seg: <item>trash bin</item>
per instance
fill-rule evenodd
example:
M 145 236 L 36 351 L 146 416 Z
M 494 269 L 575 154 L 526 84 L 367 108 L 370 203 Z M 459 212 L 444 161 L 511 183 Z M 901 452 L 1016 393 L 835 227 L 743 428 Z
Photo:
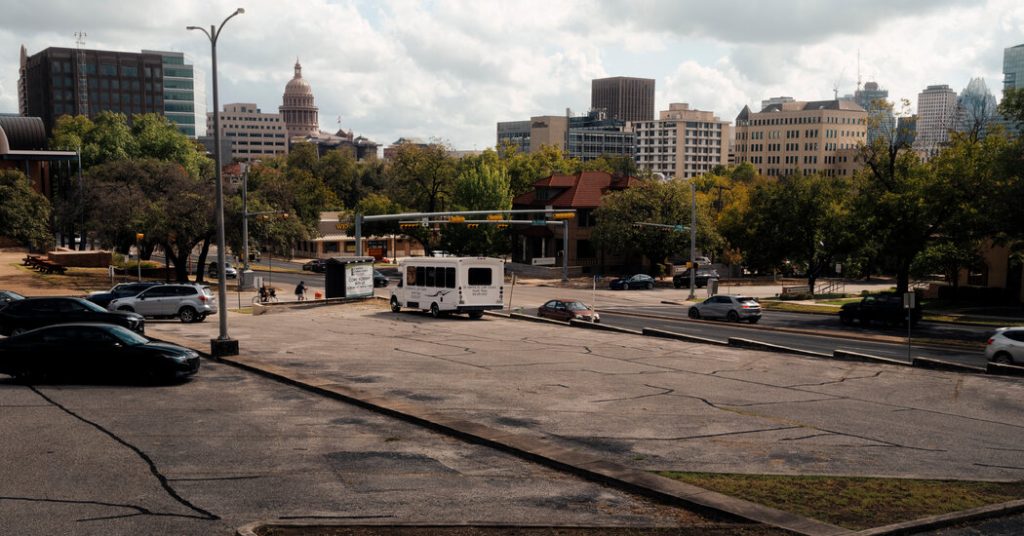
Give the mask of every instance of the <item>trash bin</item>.
M 716 278 L 709 278 L 707 282 L 707 291 L 709 297 L 718 294 L 718 286 L 719 280 Z
M 354 257 L 332 257 L 326 261 L 325 282 L 325 298 L 354 297 L 369 297 L 373 295 L 374 288 L 373 283 L 373 257 L 368 256 Z

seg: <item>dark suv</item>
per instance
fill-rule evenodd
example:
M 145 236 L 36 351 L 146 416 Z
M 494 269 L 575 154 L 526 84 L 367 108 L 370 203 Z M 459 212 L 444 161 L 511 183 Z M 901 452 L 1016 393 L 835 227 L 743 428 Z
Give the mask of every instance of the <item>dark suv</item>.
M 85 299 L 74 297 L 38 297 L 14 301 L 0 311 L 0 334 L 10 336 L 41 327 L 72 322 L 93 322 L 119 325 L 141 334 L 144 333 L 145 324 L 142 316 L 129 312 L 111 312 Z
M 158 282 L 135 282 L 131 283 L 121 283 L 114 286 L 109 291 L 92 293 L 84 299 L 86 299 L 104 308 L 106 308 L 113 299 L 134 296 L 151 287 L 163 284 Z
M 858 322 L 864 327 L 874 323 L 889 325 L 906 325 L 907 311 L 903 306 L 903 297 L 898 294 L 880 294 L 866 296 L 859 302 L 846 304 L 842 306 L 839 314 L 841 322 L 848 325 Z M 912 310 L 911 322 L 915 323 L 921 319 L 921 307 L 917 307 Z
M 705 287 L 711 278 L 718 279 L 719 275 L 717 271 L 713 269 L 704 269 L 698 268 L 695 275 L 695 279 L 694 283 L 696 287 Z M 673 276 L 673 284 L 675 288 L 689 287 L 690 283 L 690 268 L 677 273 Z

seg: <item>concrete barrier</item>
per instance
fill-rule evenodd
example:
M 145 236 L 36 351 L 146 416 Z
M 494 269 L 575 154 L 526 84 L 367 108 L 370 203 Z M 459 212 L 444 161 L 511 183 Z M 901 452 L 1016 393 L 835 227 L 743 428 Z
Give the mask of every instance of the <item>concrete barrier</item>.
M 528 315 L 520 313 L 510 313 L 509 318 L 521 320 L 525 320 L 535 322 L 552 324 L 564 326 L 568 324 L 565 322 L 551 319 L 540 317 Z
M 646 327 L 642 329 L 643 336 L 648 336 L 673 339 L 688 342 L 721 346 L 728 346 L 728 342 L 691 335 Z
M 832 358 L 837 360 L 875 363 L 905 366 L 911 366 L 910 362 L 890 358 L 840 350 L 834 350 Z
M 923 357 L 915 357 L 912 362 L 912 366 L 916 367 L 955 372 L 987 373 L 986 367 L 971 365 L 931 358 Z
M 831 354 L 822 353 L 788 347 L 749 339 L 730 337 L 728 340 L 728 345 L 733 347 L 782 353 L 789 353 L 813 357 L 832 358 Z
M 987 362 L 987 374 L 1024 377 L 1024 367 L 1016 365 L 1011 365 L 991 362 Z
M 589 329 L 608 331 L 638 335 L 642 335 L 641 331 L 625 328 L 590 322 L 576 319 L 572 319 L 569 323 L 570 326 Z

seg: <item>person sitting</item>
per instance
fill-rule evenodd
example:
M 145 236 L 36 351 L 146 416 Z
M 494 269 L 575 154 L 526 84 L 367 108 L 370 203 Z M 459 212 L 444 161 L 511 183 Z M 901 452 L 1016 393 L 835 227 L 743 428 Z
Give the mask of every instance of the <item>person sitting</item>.
M 262 303 L 266 303 L 269 298 L 269 293 L 266 286 L 261 286 L 259 289 L 259 301 Z

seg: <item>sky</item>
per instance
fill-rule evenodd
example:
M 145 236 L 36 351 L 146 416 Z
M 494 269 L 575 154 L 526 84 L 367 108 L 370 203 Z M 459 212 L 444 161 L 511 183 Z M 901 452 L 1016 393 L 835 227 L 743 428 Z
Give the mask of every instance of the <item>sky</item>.
M 323 131 L 349 130 L 387 146 L 401 137 L 444 141 L 459 150 L 482 150 L 495 144 L 496 123 L 543 115 L 584 114 L 590 106 L 590 80 L 614 75 L 656 79 L 656 110 L 668 109 L 668 103 L 683 102 L 732 122 L 745 104 L 757 111 L 763 98 L 785 95 L 801 100 L 821 100 L 853 93 L 859 81 L 877 81 L 895 103 L 908 99 L 913 114 L 918 93 L 930 84 L 947 84 L 959 93 L 973 77 L 982 77 L 997 98 L 1001 97 L 1003 49 L 1024 43 L 1024 2 L 1017 0 L 551 0 L 346 0 L 173 0 L 36 0 L 0 0 L 0 112 L 17 112 L 17 85 L 20 45 L 33 54 L 49 47 L 75 47 L 75 32 L 87 33 L 85 48 L 137 52 L 143 49 L 184 51 L 205 74 L 208 106 L 212 110 L 210 43 L 204 35 L 184 27 L 216 25 L 240 6 L 246 11 L 226 24 L 217 44 L 220 103 L 253 102 L 265 112 L 276 112 L 297 57 L 314 92 Z

